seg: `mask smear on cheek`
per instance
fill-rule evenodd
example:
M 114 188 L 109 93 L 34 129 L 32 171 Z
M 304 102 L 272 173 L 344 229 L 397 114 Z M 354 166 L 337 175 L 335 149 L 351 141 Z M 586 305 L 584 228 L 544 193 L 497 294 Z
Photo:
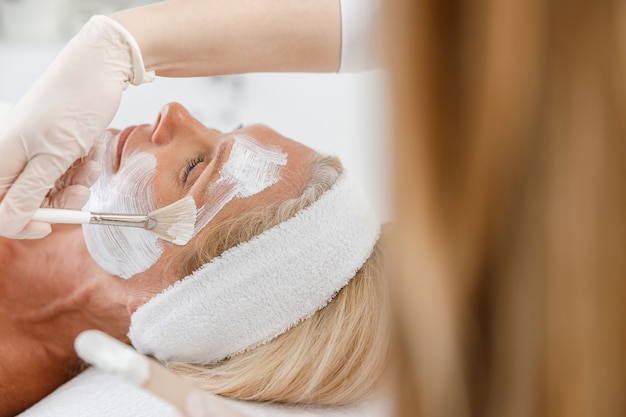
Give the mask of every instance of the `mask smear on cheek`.
M 102 161 L 103 173 L 98 181 L 91 189 L 91 197 L 84 210 L 95 212 L 130 214 L 146 214 L 156 209 L 156 200 L 154 194 L 153 183 L 156 170 L 156 160 L 153 155 L 145 153 L 135 153 L 126 158 L 121 169 L 114 175 L 109 163 Z M 127 279 L 152 267 L 162 255 L 164 248 L 158 238 L 146 230 L 133 228 L 92 225 L 83 225 L 83 232 L 88 250 L 95 261 L 107 272 Z
M 245 198 L 256 194 L 277 183 L 280 179 L 280 171 L 287 163 L 287 155 L 280 147 L 262 145 L 250 136 L 241 134 L 235 135 L 233 145 L 228 160 L 221 169 L 219 179 L 208 187 L 206 202 L 199 211 L 194 234 L 202 230 L 228 202 L 235 198 Z

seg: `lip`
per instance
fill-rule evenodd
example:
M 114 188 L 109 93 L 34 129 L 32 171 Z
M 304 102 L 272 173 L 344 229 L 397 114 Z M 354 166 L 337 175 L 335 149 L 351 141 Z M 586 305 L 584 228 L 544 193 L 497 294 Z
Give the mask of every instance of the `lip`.
M 118 169 L 119 170 L 124 149 L 124 148 L 131 133 L 135 130 L 137 126 L 130 126 L 123 130 L 119 135 L 117 145 L 115 163 L 116 161 L 116 166 L 114 170 L 116 173 Z

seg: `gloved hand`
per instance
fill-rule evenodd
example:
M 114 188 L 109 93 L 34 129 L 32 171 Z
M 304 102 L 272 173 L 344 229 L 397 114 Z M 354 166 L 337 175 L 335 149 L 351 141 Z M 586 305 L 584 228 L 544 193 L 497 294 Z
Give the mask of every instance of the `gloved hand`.
M 129 83 L 136 85 L 153 80 L 154 74 L 145 71 L 140 50 L 134 38 L 119 23 L 105 16 L 94 16 L 66 46 L 42 76 L 12 110 L 0 122 L 0 236 L 15 238 L 38 238 L 47 235 L 51 229 L 49 224 L 29 221 L 36 210 L 53 187 L 57 181 L 76 160 L 86 155 L 96 139 L 100 137 L 114 116 L 119 106 L 121 95 Z M 60 196 L 63 190 L 58 188 L 55 195 Z
M 50 208 L 58 208 L 76 210 L 80 210 L 87 202 L 90 196 L 90 188 L 97 180 L 100 176 L 101 172 L 100 159 L 106 148 L 106 142 L 98 139 L 86 157 L 80 159 L 75 162 L 62 177 L 57 180 L 54 186 L 45 197 L 41 207 Z

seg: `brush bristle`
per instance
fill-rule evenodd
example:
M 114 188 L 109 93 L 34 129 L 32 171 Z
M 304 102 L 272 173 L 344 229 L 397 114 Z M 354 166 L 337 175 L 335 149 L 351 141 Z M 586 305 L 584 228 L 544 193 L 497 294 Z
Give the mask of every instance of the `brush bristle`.
M 172 204 L 154 211 L 148 215 L 156 220 L 156 226 L 149 230 L 158 237 L 169 242 L 179 245 L 185 245 L 190 241 L 193 236 L 197 212 L 196 206 L 193 197 L 188 196 Z

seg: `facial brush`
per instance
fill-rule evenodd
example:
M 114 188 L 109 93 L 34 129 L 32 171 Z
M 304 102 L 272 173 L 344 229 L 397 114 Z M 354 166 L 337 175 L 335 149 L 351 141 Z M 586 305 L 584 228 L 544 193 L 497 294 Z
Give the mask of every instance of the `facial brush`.
M 197 211 L 193 197 L 189 196 L 174 203 L 144 215 L 135 215 L 100 213 L 76 210 L 39 208 L 32 220 L 45 222 L 53 224 L 89 224 L 140 228 L 148 230 L 159 238 L 178 245 L 186 245 L 193 236 Z

